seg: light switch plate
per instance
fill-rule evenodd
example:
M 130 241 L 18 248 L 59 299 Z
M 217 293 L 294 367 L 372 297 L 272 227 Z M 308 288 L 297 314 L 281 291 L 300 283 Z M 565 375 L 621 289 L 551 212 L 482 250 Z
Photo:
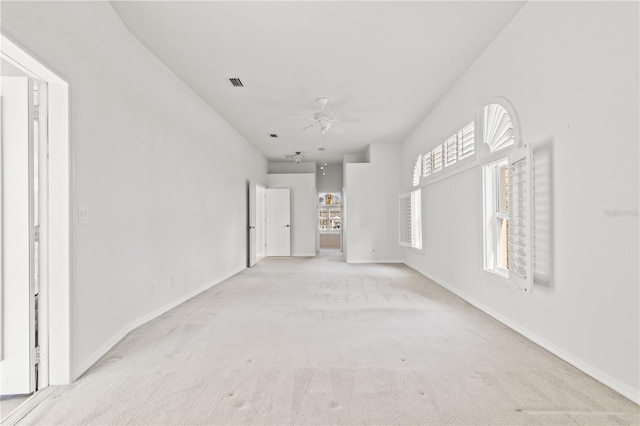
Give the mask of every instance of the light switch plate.
M 89 211 L 88 207 L 79 207 L 78 210 L 78 224 L 81 225 L 88 225 L 89 223 Z

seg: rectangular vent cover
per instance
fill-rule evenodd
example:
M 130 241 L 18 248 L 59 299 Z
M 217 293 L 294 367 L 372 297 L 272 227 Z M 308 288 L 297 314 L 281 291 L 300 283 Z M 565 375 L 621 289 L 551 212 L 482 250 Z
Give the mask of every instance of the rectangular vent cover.
M 239 78 L 229 78 L 229 80 L 235 88 L 236 87 L 242 87 L 244 86 L 242 82 Z

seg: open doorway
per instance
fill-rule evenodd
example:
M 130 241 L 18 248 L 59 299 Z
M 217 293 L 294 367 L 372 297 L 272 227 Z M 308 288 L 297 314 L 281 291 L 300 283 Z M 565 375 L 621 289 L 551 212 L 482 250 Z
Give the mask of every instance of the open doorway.
M 0 388 L 3 416 L 16 404 L 6 403 L 13 395 L 29 395 L 52 384 L 66 384 L 71 382 L 69 337 L 70 237 L 70 169 L 68 93 L 68 84 L 3 34 L 0 54 L 2 81 L 0 87 L 1 102 L 0 187 L 0 313 L 2 320 L 0 331 Z
M 318 200 L 319 248 L 324 251 L 342 251 L 342 198 L 341 193 L 318 193 Z

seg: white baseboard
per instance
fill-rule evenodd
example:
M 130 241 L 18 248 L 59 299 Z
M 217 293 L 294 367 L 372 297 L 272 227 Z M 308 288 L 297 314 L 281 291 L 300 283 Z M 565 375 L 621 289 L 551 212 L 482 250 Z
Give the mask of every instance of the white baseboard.
M 346 261 L 346 263 L 355 264 L 376 263 L 405 263 L 401 260 L 397 259 L 350 259 Z
M 74 370 L 72 381 L 76 380 L 94 364 L 100 359 L 130 332 L 136 328 L 161 315 L 173 308 L 231 277 L 247 268 L 243 267 L 216 281 L 208 283 L 142 316 L 138 318 L 126 325 L 117 332 L 100 347 L 78 366 Z
M 503 324 L 522 335 L 596 380 L 607 386 L 640 406 L 640 390 L 623 383 L 598 369 L 587 362 L 552 343 L 535 333 L 497 312 L 491 309 L 440 279 L 420 272 L 417 267 L 405 262 L 406 265 L 463 299 Z

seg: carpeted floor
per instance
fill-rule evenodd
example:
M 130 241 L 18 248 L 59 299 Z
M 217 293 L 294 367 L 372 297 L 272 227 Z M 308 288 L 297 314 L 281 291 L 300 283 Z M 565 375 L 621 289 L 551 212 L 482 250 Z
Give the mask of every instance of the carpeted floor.
M 273 425 L 290 424 L 415 424 L 634 424 L 639 423 L 639 407 L 494 320 L 407 267 L 399 265 L 346 265 L 340 253 L 330 251 L 314 258 L 269 258 L 133 331 L 75 383 L 56 392 L 22 420 L 24 424 L 247 424 Z

